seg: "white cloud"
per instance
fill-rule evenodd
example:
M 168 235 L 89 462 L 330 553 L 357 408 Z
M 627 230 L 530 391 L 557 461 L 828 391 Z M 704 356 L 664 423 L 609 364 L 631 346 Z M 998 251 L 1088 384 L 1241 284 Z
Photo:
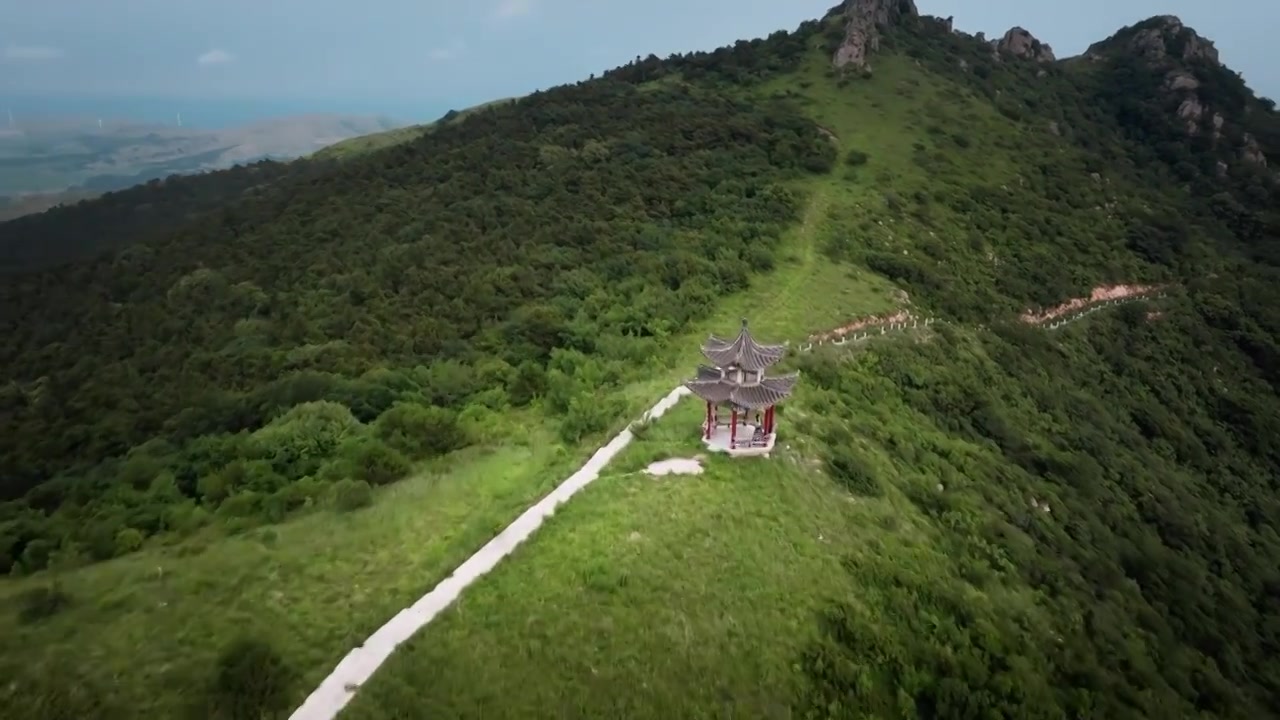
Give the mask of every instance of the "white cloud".
M 200 65 L 205 66 L 223 64 L 229 63 L 234 60 L 234 56 L 226 51 L 219 49 L 213 49 L 199 56 L 196 61 Z
M 454 59 L 461 55 L 465 49 L 465 44 L 461 41 L 457 41 L 447 46 L 443 46 L 432 49 L 429 55 L 432 60 L 437 61 L 445 61 Z
M 40 61 L 57 59 L 66 55 L 62 49 L 49 46 L 30 46 L 13 45 L 5 47 L 3 56 L 6 60 L 23 61 Z
M 533 4 L 532 0 L 501 0 L 494 11 L 494 16 L 499 19 L 509 19 L 529 15 L 533 8 Z

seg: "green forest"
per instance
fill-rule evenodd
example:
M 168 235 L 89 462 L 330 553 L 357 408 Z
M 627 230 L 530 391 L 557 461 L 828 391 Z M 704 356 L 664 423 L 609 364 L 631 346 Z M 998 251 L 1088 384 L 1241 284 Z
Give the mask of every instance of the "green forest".
M 216 210 L 206 219 L 91 261 L 19 275 L 2 292 L 13 319 L 2 361 L 12 379 L 4 389 L 14 431 L 2 437 L 6 531 L 0 538 L 0 569 L 40 570 L 55 550 L 68 547 L 105 560 L 160 532 L 190 532 L 214 515 L 277 520 L 315 499 L 332 479 L 384 484 L 408 473 L 410 463 L 479 441 L 487 415 L 543 397 L 571 442 L 614 423 L 619 407 L 589 400 L 654 352 L 659 340 L 772 264 L 772 239 L 798 212 L 797 198 L 780 183 L 798 174 L 824 172 L 835 164 L 835 151 L 802 116 L 783 107 L 754 107 L 717 92 L 683 88 L 644 93 L 619 82 L 600 81 L 553 90 L 442 129 L 400 150 L 353 162 Z M 100 212 L 92 202 L 85 209 L 31 220 L 75 235 Z
M 258 164 L 192 178 L 172 178 L 0 225 L 0 671 L 33 680 L 31 697 L 0 691 L 5 717 L 282 717 L 340 657 L 689 372 L 700 334 L 750 307 L 755 322 L 793 341 L 894 302 L 943 320 L 935 329 L 848 349 L 822 349 L 790 360 L 802 373 L 801 390 L 783 410 L 780 456 L 745 466 L 714 460 L 707 480 L 712 489 L 635 489 L 622 474 L 588 493 L 470 599 L 490 614 L 446 613 L 429 641 L 410 643 L 359 695 L 350 716 L 524 717 L 557 708 L 561 717 L 1265 718 L 1280 706 L 1280 181 L 1265 165 L 1244 161 L 1242 147 L 1280 160 L 1280 120 L 1229 68 L 1200 59 L 1152 59 L 1130 51 L 1133 34 L 1166 26 L 1157 18 L 1120 30 L 1090 60 L 1035 64 L 932 18 L 910 18 L 884 31 L 871 70 L 832 69 L 830 59 L 845 35 L 844 6 L 786 32 L 712 51 L 644 58 L 577 83 L 472 111 L 398 143 L 335 159 Z M 440 502 L 442 517 L 420 531 L 449 545 L 430 548 L 426 577 L 385 579 L 355 620 L 304 606 L 327 617 L 315 636 L 249 642 L 226 629 L 245 622 L 266 629 L 293 618 L 280 595 L 315 578 L 277 572 L 225 616 L 158 621 L 191 631 L 182 657 L 143 645 L 140 632 L 159 611 L 107 589 L 155 566 L 192 575 L 172 585 L 214 595 L 233 591 L 236 559 L 309 549 L 279 538 L 339 536 L 408 495 Z M 607 569 L 595 524 L 649 511 L 671 538 L 732 536 L 739 554 L 681 546 L 680 562 L 619 556 Z M 1160 302 L 1128 304 L 1053 333 L 1015 321 L 1028 308 L 1046 307 L 1118 283 L 1159 283 L 1174 289 Z M 647 617 L 674 607 L 707 648 L 661 667 Z M 641 436 L 634 458 L 691 452 L 698 421 L 678 412 Z M 564 612 L 585 627 L 606 621 L 614 640 L 571 627 L 558 643 L 526 640 L 537 601 L 579 608 Z M 1225 119 L 1189 132 L 1167 87 L 1172 70 L 1192 74 L 1201 101 Z M 722 617 L 701 619 L 694 607 L 712 596 L 763 648 L 756 666 L 736 656 Z M 559 652 L 647 672 L 616 677 L 610 691 Z M 766 540 L 825 522 L 814 560 L 796 560 L 811 538 L 769 551 Z M 487 458 L 525 458 L 537 479 L 491 479 Z M 684 520 L 678 501 L 741 514 L 742 530 L 720 518 Z M 397 564 L 388 546 L 351 547 L 372 565 Z M 746 576 L 778 585 L 779 598 L 751 599 Z M 86 659 L 59 676 L 43 677 L 84 642 Z M 502 699 L 472 687 L 474 676 L 516 687 Z M 1167 48 L 1185 47 L 1188 32 L 1164 29 Z M 773 486 L 813 486 L 816 501 Z M 751 569 L 717 580 L 736 561 Z

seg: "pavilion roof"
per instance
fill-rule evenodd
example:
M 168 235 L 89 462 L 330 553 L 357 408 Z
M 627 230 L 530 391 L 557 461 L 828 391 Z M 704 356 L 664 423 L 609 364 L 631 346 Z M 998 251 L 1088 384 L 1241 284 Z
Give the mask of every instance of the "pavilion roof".
M 756 341 L 747 329 L 747 321 L 743 319 L 740 332 L 733 340 L 727 340 L 711 335 L 701 348 L 704 356 L 719 368 L 735 367 L 750 371 L 760 371 L 778 362 L 786 352 L 786 346 L 781 344 L 763 344 Z
M 764 378 L 757 384 L 741 385 L 720 379 L 717 372 L 716 377 L 705 377 L 700 367 L 699 377 L 683 383 L 689 390 L 704 400 L 713 403 L 730 403 L 748 409 L 763 409 L 774 405 L 790 396 L 798 377 L 798 373 Z

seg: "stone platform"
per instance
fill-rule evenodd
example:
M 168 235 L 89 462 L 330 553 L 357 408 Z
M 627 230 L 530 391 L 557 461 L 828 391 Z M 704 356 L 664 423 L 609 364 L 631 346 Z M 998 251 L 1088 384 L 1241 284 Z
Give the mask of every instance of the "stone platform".
M 751 423 L 738 423 L 736 435 L 736 446 L 731 446 L 731 429 L 729 423 L 722 423 L 715 427 L 709 440 L 704 436 L 703 442 L 709 450 L 728 454 L 735 457 L 768 456 L 773 449 L 777 433 L 763 435 L 760 441 L 752 442 L 757 426 Z

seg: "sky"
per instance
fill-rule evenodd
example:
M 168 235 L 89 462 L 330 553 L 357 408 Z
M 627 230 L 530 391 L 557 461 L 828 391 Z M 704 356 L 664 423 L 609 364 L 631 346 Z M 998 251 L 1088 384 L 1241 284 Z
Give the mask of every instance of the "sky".
M 22 96 L 137 97 L 198 101 L 258 101 L 264 109 L 290 103 L 318 110 L 421 114 L 404 120 L 433 119 L 439 112 L 581 79 L 642 55 L 706 49 L 796 26 L 803 20 L 822 16 L 837 0 L 279 0 L 0 0 L 0 102 Z M 1019 24 L 1053 47 L 1059 57 L 1075 54 L 1121 27 L 1155 14 L 1173 14 L 1217 44 L 1224 62 L 1243 75 L 1257 93 L 1280 96 L 1280 66 L 1271 35 L 1280 27 L 1280 3 L 1275 0 L 1233 0 L 1229 3 L 1174 0 L 916 0 L 921 13 L 955 17 L 955 28 L 994 37 Z

